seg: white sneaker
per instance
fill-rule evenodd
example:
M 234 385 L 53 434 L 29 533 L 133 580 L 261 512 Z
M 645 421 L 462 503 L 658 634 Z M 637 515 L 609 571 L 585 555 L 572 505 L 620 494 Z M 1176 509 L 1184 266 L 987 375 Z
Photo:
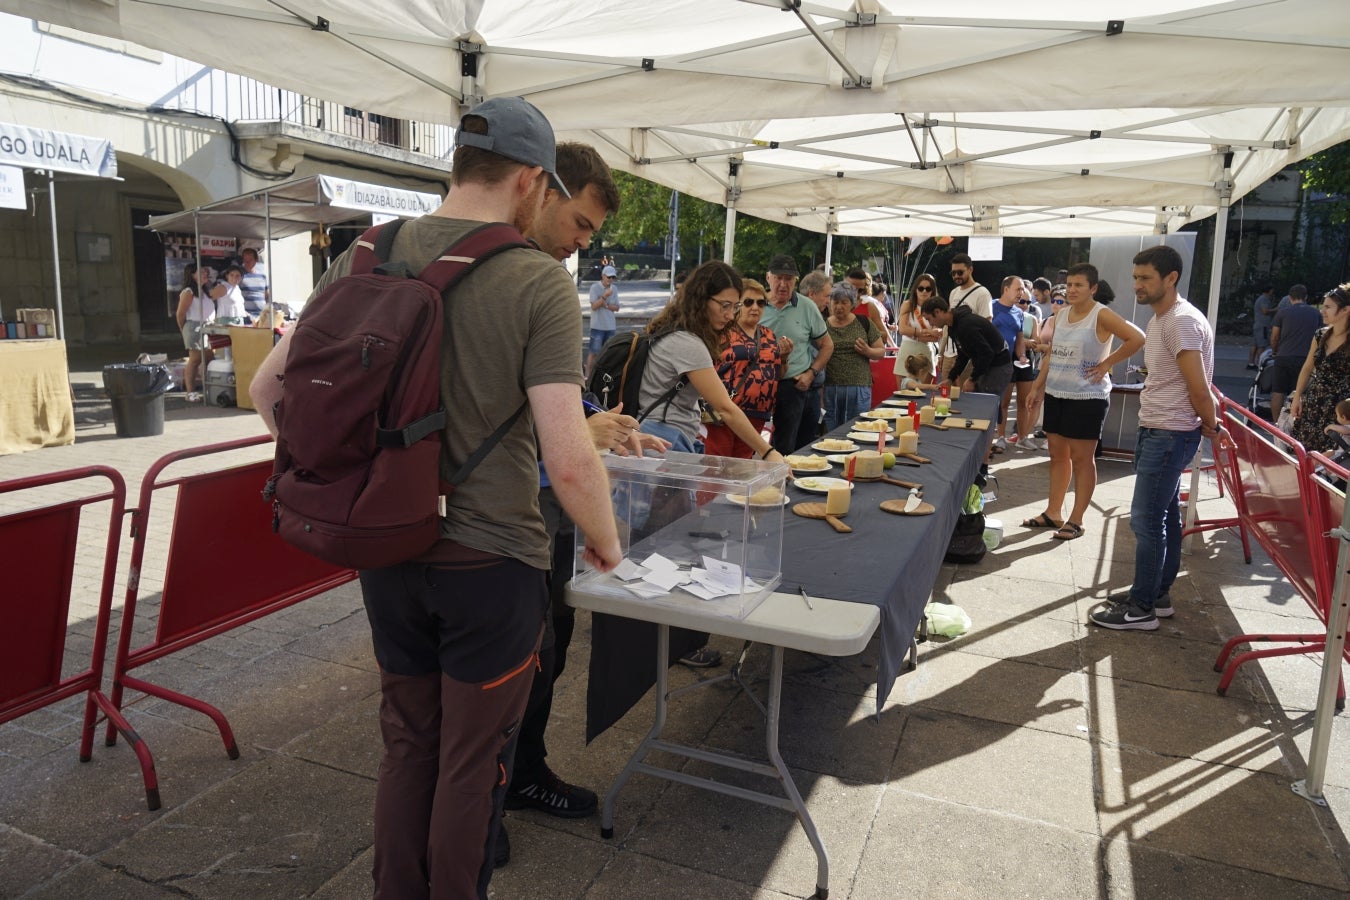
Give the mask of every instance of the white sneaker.
M 186 401 L 189 403 L 197 403 L 202 401 L 202 394 L 199 392 L 191 392 L 186 395 Z
M 1007 446 L 1007 441 L 1002 437 L 995 437 L 992 443 L 993 450 L 1006 450 Z
M 1019 446 L 1028 451 L 1044 450 L 1047 446 L 1046 440 L 1029 436 L 1019 441 Z

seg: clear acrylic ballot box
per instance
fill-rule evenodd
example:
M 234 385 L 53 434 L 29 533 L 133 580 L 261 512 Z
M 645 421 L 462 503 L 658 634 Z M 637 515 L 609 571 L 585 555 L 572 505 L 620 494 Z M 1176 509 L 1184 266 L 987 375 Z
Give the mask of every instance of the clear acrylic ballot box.
M 698 608 L 731 618 L 744 618 L 780 583 L 787 466 L 781 463 L 671 452 L 662 456 L 642 457 L 605 456 L 612 502 L 624 557 L 617 569 L 603 574 L 585 563 L 583 538 L 579 533 L 572 589 L 637 597 L 659 605 Z

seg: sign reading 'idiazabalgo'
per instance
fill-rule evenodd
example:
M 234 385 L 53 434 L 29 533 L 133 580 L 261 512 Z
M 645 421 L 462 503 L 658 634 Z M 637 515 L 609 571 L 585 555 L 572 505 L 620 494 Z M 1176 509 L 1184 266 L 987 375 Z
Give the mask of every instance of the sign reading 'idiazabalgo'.
M 0 122 L 0 163 L 27 168 L 81 174 L 99 177 L 116 177 L 117 167 L 114 151 L 110 141 L 92 137 L 40 129 Z

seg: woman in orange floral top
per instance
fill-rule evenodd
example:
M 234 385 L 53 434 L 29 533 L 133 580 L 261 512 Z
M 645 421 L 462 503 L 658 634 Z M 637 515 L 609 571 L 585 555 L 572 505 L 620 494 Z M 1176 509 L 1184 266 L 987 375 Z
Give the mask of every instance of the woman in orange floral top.
M 752 424 L 761 430 L 773 414 L 778 386 L 780 359 L 777 339 L 770 329 L 759 324 L 767 301 L 766 287 L 752 279 L 744 279 L 741 303 L 734 321 L 723 333 L 722 354 L 718 361 L 718 372 L 732 400 L 740 407 Z M 704 443 L 707 454 L 744 458 L 755 456 L 752 449 L 742 441 L 724 424 L 709 423 Z

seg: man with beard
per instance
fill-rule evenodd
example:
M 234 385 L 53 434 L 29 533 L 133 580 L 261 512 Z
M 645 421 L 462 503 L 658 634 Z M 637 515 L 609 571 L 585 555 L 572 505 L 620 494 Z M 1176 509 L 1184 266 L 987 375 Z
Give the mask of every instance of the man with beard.
M 582 327 L 575 286 L 558 262 L 535 250 L 512 249 L 488 259 L 456 287 L 446 303 L 440 381 L 449 419 L 443 433 L 442 471 L 455 471 L 522 402 L 528 408 L 481 464 L 446 500 L 439 542 L 415 560 L 359 573 L 381 679 L 380 723 L 385 748 L 376 779 L 374 874 L 376 897 L 486 897 L 503 799 L 547 612 L 551 545 L 538 505 L 537 466 L 541 454 L 562 507 L 587 537 L 586 557 L 604 572 L 621 559 L 605 472 L 584 422 L 577 338 Z M 394 242 L 392 257 L 418 271 L 481 223 L 502 221 L 528 232 L 548 186 L 569 195 L 555 173 L 555 144 L 551 127 L 539 111 L 520 98 L 493 98 L 463 116 L 456 138 L 449 193 L 437 211 L 405 224 Z M 273 403 L 280 398 L 292 336 L 305 328 L 304 316 L 267 358 L 251 389 L 259 412 L 274 434 Z M 351 270 L 350 253 L 338 258 L 316 287 L 316 294 Z
M 968 254 L 958 253 L 951 260 L 950 273 L 954 286 L 948 297 L 948 307 L 952 312 L 962 307 L 970 308 L 979 316 L 985 319 L 992 319 L 993 298 L 989 291 L 973 279 L 973 261 Z M 945 330 L 941 340 L 941 367 L 938 380 L 946 379 L 959 350 Z
M 1148 373 L 1141 396 L 1134 465 L 1136 475 L 1129 522 L 1137 541 L 1134 580 L 1129 592 L 1110 596 L 1108 606 L 1089 615 L 1092 623 L 1114 630 L 1157 630 L 1159 618 L 1173 616 L 1170 588 L 1179 572 L 1182 537 L 1179 492 L 1181 474 L 1194 457 L 1202 437 L 1216 438 L 1221 426 L 1210 385 L 1213 377 L 1213 334 L 1204 314 L 1177 293 L 1176 286 L 1182 270 L 1182 259 L 1175 249 L 1160 244 L 1138 253 L 1132 261 L 1136 301 L 1151 307 L 1153 315 L 1146 328 L 1145 361 Z

